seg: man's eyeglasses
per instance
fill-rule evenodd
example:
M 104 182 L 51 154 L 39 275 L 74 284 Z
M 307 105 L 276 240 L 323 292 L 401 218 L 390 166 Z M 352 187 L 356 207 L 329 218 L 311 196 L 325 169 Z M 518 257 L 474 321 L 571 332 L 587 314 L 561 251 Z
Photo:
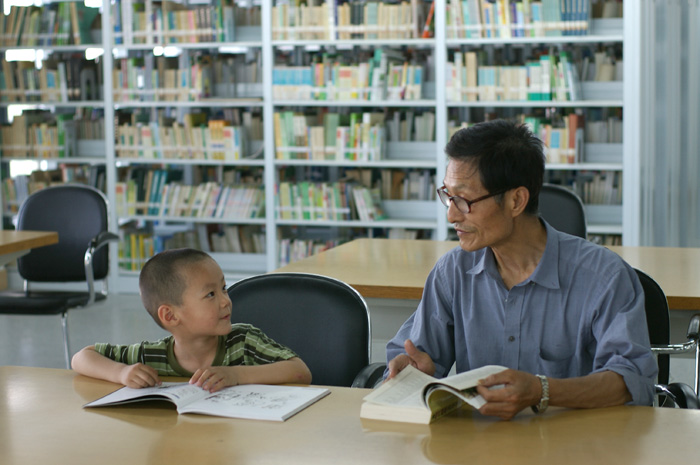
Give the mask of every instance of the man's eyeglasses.
M 462 213 L 471 213 L 471 206 L 475 203 L 507 192 L 509 189 L 499 191 L 479 197 L 473 200 L 468 200 L 462 197 L 449 195 L 446 189 L 444 185 L 437 190 L 438 196 L 443 204 L 444 205 L 449 208 L 450 202 L 451 200 Z

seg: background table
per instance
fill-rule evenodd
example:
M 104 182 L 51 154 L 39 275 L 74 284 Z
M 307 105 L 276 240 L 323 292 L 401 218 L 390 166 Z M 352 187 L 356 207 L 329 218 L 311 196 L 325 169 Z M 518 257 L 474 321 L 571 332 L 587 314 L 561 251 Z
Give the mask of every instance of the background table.
M 44 463 L 81 465 L 142 464 L 325 464 L 424 464 L 428 463 L 511 464 L 583 464 L 600 463 L 631 464 L 690 463 L 696 459 L 695 445 L 700 425 L 700 412 L 646 407 L 620 407 L 592 410 L 552 409 L 540 417 L 525 411 L 509 422 L 503 422 L 465 409 L 429 426 L 363 420 L 358 417 L 364 389 L 331 388 L 331 394 L 283 423 L 233 419 L 196 415 L 178 415 L 168 403 L 147 403 L 118 407 L 83 409 L 82 405 L 119 388 L 114 384 L 81 376 L 71 371 L 39 368 L 0 367 L 0 464 L 19 465 Z
M 57 232 L 35 231 L 26 231 L 0 230 L 0 266 L 4 265 L 21 256 L 27 253 L 33 248 L 55 244 L 59 241 Z
M 358 239 L 278 269 L 274 272 L 306 272 L 322 274 L 342 280 L 356 288 L 364 297 L 406 299 L 420 299 L 426 278 L 439 257 L 458 245 L 457 241 Z M 634 267 L 640 268 L 655 279 L 666 292 L 670 308 L 700 310 L 700 248 L 644 247 L 609 247 Z

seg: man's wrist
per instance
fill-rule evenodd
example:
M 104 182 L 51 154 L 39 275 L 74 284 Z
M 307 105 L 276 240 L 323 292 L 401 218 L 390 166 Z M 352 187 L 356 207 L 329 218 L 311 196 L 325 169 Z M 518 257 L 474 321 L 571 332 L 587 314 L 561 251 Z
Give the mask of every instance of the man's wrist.
M 541 396 L 540 400 L 538 404 L 531 407 L 533 411 L 538 414 L 544 413 L 548 407 L 549 403 L 549 383 L 547 377 L 543 375 L 536 375 L 539 380 L 541 384 Z

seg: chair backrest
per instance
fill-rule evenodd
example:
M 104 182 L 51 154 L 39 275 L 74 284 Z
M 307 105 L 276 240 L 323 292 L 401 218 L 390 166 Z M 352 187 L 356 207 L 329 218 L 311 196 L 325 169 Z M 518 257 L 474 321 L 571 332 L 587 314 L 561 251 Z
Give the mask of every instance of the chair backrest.
M 28 254 L 18 259 L 18 271 L 24 280 L 40 282 L 68 282 L 85 280 L 84 256 L 91 240 L 101 232 L 108 230 L 108 210 L 106 197 L 98 190 L 87 186 L 70 184 L 45 188 L 30 195 L 22 204 L 18 214 L 17 230 L 58 231 L 59 240 L 57 244 L 34 249 Z M 93 267 L 96 279 L 102 279 L 108 274 L 108 247 L 102 247 L 93 257 Z
M 369 363 L 371 336 L 369 313 L 366 303 L 359 293 L 346 283 L 329 277 L 304 273 L 271 273 L 251 277 L 233 284 L 228 290 L 232 303 L 231 321 L 252 324 L 260 329 L 273 339 L 295 351 L 311 370 L 314 384 L 350 387 L 357 373 Z
M 635 269 L 641 283 L 645 296 L 645 309 L 650 341 L 654 345 L 668 345 L 670 342 L 670 317 L 668 303 L 665 294 L 656 281 L 641 270 Z M 668 384 L 669 378 L 670 362 L 670 358 L 668 354 L 657 354 L 657 360 L 659 368 L 658 384 Z
M 575 192 L 562 186 L 545 183 L 542 187 L 539 196 L 539 206 L 540 214 L 551 226 L 560 231 L 586 239 L 587 233 L 585 209 L 581 200 Z

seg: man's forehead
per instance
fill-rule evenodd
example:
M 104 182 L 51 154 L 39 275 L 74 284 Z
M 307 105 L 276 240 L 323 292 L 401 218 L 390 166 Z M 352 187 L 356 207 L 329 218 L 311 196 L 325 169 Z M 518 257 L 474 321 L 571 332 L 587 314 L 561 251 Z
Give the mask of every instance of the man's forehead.
M 450 160 L 446 171 L 445 180 L 449 179 L 454 183 L 458 184 L 480 182 L 479 170 L 477 165 L 475 162 Z

